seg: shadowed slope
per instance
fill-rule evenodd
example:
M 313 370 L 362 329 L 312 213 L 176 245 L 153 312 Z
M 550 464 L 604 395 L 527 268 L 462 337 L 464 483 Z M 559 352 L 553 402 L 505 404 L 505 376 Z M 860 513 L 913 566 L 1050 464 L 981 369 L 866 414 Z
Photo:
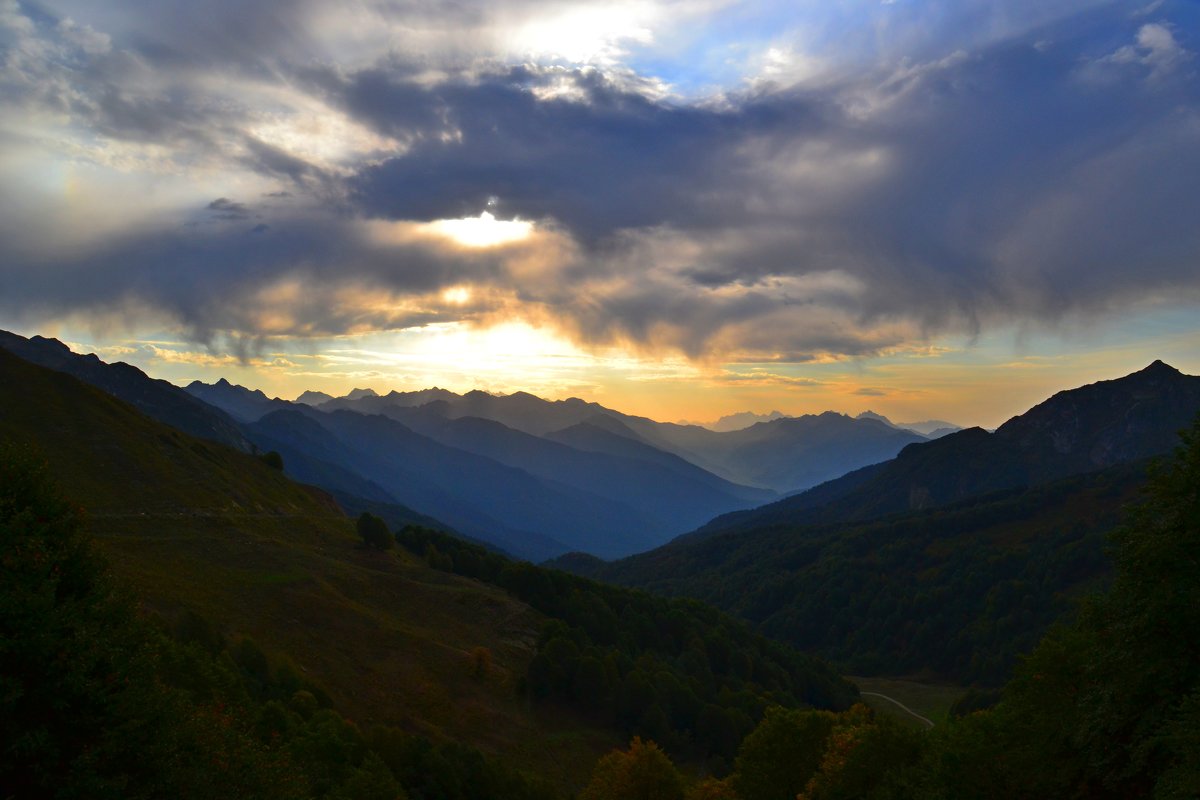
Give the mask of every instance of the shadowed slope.
M 248 452 L 252 449 L 233 418 L 221 410 L 197 399 L 167 381 L 153 379 L 134 366 L 120 362 L 107 364 L 94 355 L 77 355 L 57 340 L 35 336 L 29 339 L 0 330 L 0 346 L 24 360 L 52 370 L 69 374 L 131 404 L 144 414 L 195 436 L 214 441 Z
M 1103 381 L 1059 393 L 1021 415 L 1011 419 L 992 434 L 979 428 L 964 429 L 930 442 L 906 446 L 895 459 L 844 476 L 803 493 L 751 511 L 736 512 L 714 520 L 696 532 L 702 536 L 721 531 L 746 530 L 766 525 L 820 523 L 863 520 L 891 513 L 936 507 L 993 491 L 1025 487 L 1170 452 L 1179 430 L 1187 426 L 1200 407 L 1200 377 L 1185 375 L 1158 360 L 1145 369 L 1115 380 Z
M 533 656 L 542 617 L 500 590 L 430 569 L 419 560 L 397 551 L 383 553 L 362 549 L 351 522 L 324 492 L 297 484 L 256 458 L 195 438 L 146 418 L 127 405 L 67 375 L 45 370 L 0 350 L 0 438 L 31 444 L 47 457 L 52 475 L 87 508 L 90 526 L 118 575 L 134 587 L 147 606 L 170 617 L 188 608 L 215 622 L 227 636 L 250 635 L 269 652 L 291 661 L 302 675 L 327 689 L 339 710 L 364 726 L 380 721 L 435 736 L 447 735 L 494 752 L 510 754 L 515 762 L 571 784 L 581 779 L 598 752 L 616 743 L 612 735 L 582 726 L 568 716 L 534 716 L 516 696 L 515 685 Z M 476 647 L 489 648 L 494 667 L 486 681 L 473 678 L 469 654 Z

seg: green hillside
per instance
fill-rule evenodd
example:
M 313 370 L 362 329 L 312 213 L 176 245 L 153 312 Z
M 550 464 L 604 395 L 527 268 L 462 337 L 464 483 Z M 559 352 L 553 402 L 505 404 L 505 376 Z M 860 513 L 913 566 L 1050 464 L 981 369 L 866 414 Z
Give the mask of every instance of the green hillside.
M 87 524 L 119 578 L 132 587 L 146 608 L 172 620 L 186 608 L 213 622 L 229 640 L 248 635 L 273 657 L 291 661 L 300 675 L 327 690 L 337 709 L 364 728 L 379 723 L 469 743 L 571 786 L 580 782 L 598 754 L 620 740 L 614 733 L 583 723 L 571 713 L 533 711 L 515 690 L 533 655 L 544 618 L 499 589 L 433 570 L 401 550 L 380 553 L 362 548 L 351 520 L 321 491 L 296 484 L 257 458 L 193 438 L 141 415 L 127 405 L 64 374 L 42 369 L 0 350 L 0 439 L 31 445 L 48 460 L 51 474 L 85 510 Z M 491 652 L 492 668 L 484 681 L 474 677 L 470 653 L 481 646 Z
M 762 632 L 830 660 L 855 675 L 929 675 L 956 683 L 1000 684 L 1007 678 L 1018 654 L 1031 649 L 1049 626 L 1071 610 L 1073 600 L 1111 573 L 1103 538 L 1117 523 L 1122 505 L 1134 497 L 1144 478 L 1144 465 L 1136 464 L 1067 479 L 1033 489 L 1005 492 L 950 506 L 854 524 L 804 526 L 781 524 L 705 537 L 682 538 L 663 548 L 610 564 L 576 558 L 557 563 L 598 578 L 705 601 L 757 624 Z

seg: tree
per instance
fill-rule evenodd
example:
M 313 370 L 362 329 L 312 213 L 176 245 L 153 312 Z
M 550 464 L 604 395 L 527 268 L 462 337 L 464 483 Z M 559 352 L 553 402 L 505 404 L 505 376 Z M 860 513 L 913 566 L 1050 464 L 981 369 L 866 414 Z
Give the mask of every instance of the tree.
M 686 794 L 687 800 L 741 800 L 734 791 L 728 780 L 720 780 L 709 777 L 692 786 Z
M 1126 523 L 1113 533 L 1117 574 L 1111 593 L 1097 600 L 1079 622 L 1091 640 L 1091 657 L 1085 663 L 1076 740 L 1100 782 L 1116 794 L 1155 785 L 1160 775 L 1170 772 L 1176 782 L 1189 762 L 1193 782 L 1200 782 L 1200 754 L 1197 750 L 1196 716 L 1187 699 L 1200 691 L 1200 415 L 1189 430 L 1183 432 L 1173 460 L 1152 470 L 1145 501 L 1132 508 Z
M 791 710 L 776 706 L 768 709 L 762 721 L 743 741 L 738 753 L 732 785 L 743 800 L 793 800 L 803 790 L 820 765 L 837 717 L 832 712 Z
M 259 457 L 261 461 L 276 470 L 283 471 L 284 467 L 282 456 L 276 451 L 272 450 L 262 454 Z
M 1143 501 L 1129 509 L 1126 520 L 1112 535 L 1117 574 L 1110 592 L 1090 598 L 1073 624 L 1059 626 L 1044 638 L 1011 681 L 996 709 L 969 715 L 949 730 L 933 748 L 930 779 L 936 796 L 1028 797 L 1086 796 L 1090 798 L 1161 797 L 1194 797 L 1200 794 L 1200 592 L 1200 416 L 1169 463 L 1152 470 Z
M 391 548 L 395 542 L 384 520 L 368 512 L 363 512 L 359 517 L 356 524 L 358 533 L 368 547 L 383 551 Z
M 595 768 L 590 782 L 579 795 L 579 800 L 684 800 L 683 778 L 664 752 L 653 742 L 634 737 L 627 751 L 615 750 L 600 759 Z
M 82 512 L 64 499 L 48 477 L 45 466 L 28 454 L 0 445 L 0 786 L 5 797 L 295 797 L 303 791 L 292 778 L 289 763 L 252 740 L 245 720 L 221 693 L 223 680 L 212 680 L 213 663 L 199 645 L 174 643 L 136 616 L 131 601 L 115 586 L 81 526 Z M 209 683 L 188 690 L 170 684 L 182 672 Z
M 921 761 L 924 733 L 886 716 L 876 718 L 865 706 L 859 705 L 840 715 L 829 739 L 819 769 L 796 800 L 879 800 L 912 796 L 904 784 L 907 774 Z

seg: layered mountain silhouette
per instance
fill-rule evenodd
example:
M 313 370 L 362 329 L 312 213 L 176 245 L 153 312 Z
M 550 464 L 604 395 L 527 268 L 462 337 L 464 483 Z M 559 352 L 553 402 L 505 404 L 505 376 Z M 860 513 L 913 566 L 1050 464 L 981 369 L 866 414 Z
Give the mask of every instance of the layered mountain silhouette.
M 614 557 L 648 549 L 731 509 L 755 505 L 774 496 L 770 491 L 732 484 L 670 455 L 625 439 L 641 453 L 616 455 L 583 450 L 507 427 L 499 422 L 475 417 L 446 418 L 437 413 L 437 402 L 420 407 L 384 406 L 387 416 L 342 409 L 327 412 L 331 402 L 314 409 L 302 404 L 287 405 L 245 425 L 246 434 L 262 449 L 280 451 L 290 475 L 332 490 L 348 507 L 360 507 L 362 501 L 377 503 L 397 502 L 431 515 L 452 528 L 521 556 L 541 560 L 574 549 Z M 245 415 L 248 400 L 265 409 L 273 402 L 239 387 L 220 385 L 188 388 Z
M 49 369 L 69 374 L 126 402 L 152 418 L 195 436 L 219 442 L 246 452 L 253 449 L 236 422 L 228 413 L 199 400 L 184 390 L 166 381 L 153 379 L 134 366 L 121 362 L 107 364 L 94 355 L 78 355 L 58 340 L 36 336 L 28 338 L 0 330 L 0 347 L 27 361 Z
M 246 427 L 247 434 L 261 446 L 281 452 L 288 473 L 330 489 L 350 508 L 365 507 L 360 501 L 402 504 L 434 517 L 453 529 L 522 557 L 536 559 L 571 548 L 621 553 L 621 549 L 580 535 L 569 536 L 570 541 L 559 541 L 545 531 L 554 529 L 554 511 L 561 511 L 567 500 L 526 474 L 495 462 L 447 447 L 382 416 L 340 411 L 327 414 L 301 406 L 272 413 Z M 519 507 L 523 500 L 531 504 L 526 510 Z M 509 511 L 515 512 L 510 519 L 500 515 Z M 585 531 L 596 534 L 595 523 Z M 534 520 L 532 529 L 522 524 Z M 545 503 L 530 503 L 540 497 Z
M 185 392 L 211 405 L 223 410 L 240 422 L 252 422 L 275 410 L 289 407 L 289 402 L 276 398 L 270 398 L 260 390 L 252 390 L 233 384 L 223 378 L 211 386 L 200 381 L 194 381 L 186 387 Z
M 665 423 L 627 414 L 576 398 L 552 402 L 524 392 L 498 396 L 477 390 L 459 396 L 442 388 L 421 391 L 355 398 L 340 398 L 320 404 L 320 410 L 343 409 L 401 417 L 394 409 L 420 407 L 424 418 L 436 416 L 451 420 L 466 417 L 494 420 L 509 428 L 536 436 L 561 439 L 560 433 L 583 423 L 677 457 L 735 484 L 788 493 L 808 488 L 858 467 L 891 458 L 907 444 L 926 440 L 922 435 L 868 419 L 858 420 L 836 413 L 779 418 L 723 433 L 699 426 Z M 610 441 L 595 451 L 614 454 L 621 444 Z
M 461 395 L 439 388 L 382 394 L 359 388 L 338 399 L 312 391 L 293 403 L 220 380 L 213 385 L 194 381 L 185 391 L 124 364 L 106 364 L 94 355 L 79 356 L 57 341 L 3 334 L 0 344 L 39 363 L 74 375 L 136 405 L 140 410 L 179 429 L 248 451 L 278 451 L 290 476 L 329 490 L 348 511 L 369 509 L 397 522 L 418 520 L 456 531 L 525 558 L 543 560 L 575 549 L 610 559 L 648 550 L 722 515 L 766 504 L 784 494 L 811 487 L 858 467 L 889 458 L 923 436 L 871 419 L 858 420 L 835 413 L 775 419 L 724 433 L 697 426 L 655 422 L 578 399 L 548 401 L 524 392 L 498 396 L 475 390 Z
M 991 433 L 975 426 L 931 441 L 907 446 L 893 460 L 854 471 L 818 487 L 761 508 L 716 519 L 700 531 L 705 534 L 731 529 L 747 529 L 766 525 L 863 520 L 892 513 L 936 507 L 993 491 L 1032 486 L 1169 452 L 1177 441 L 1177 432 L 1187 426 L 1200 408 L 1200 377 L 1186 375 L 1158 360 L 1144 369 L 1124 377 L 1063 391 L 1007 422 Z
M 749 412 L 739 412 L 721 417 L 713 423 L 703 426 L 717 432 L 726 432 L 744 429 L 758 422 L 768 422 L 786 416 L 777 410 L 764 414 Z
M 885 459 L 921 436 L 870 420 L 859 421 L 837 414 L 775 420 L 723 435 L 697 426 L 670 425 L 628 415 L 583 400 L 548 401 L 527 393 L 499 396 L 477 391 L 459 395 L 440 388 L 382 394 L 360 388 L 339 399 L 303 394 L 311 403 L 289 403 L 221 381 L 211 385 L 194 382 L 187 390 L 245 421 L 246 434 L 261 449 L 279 451 L 290 474 L 330 490 L 349 508 L 377 510 L 379 504 L 398 503 L 433 517 L 456 530 L 520 556 L 540 560 L 575 550 L 612 558 L 650 549 L 729 511 L 754 507 L 780 496 L 773 486 L 807 486 L 861 464 Z M 750 475 L 752 480 L 738 483 L 721 473 Z
M 605 580 L 711 602 L 758 625 L 765 632 L 840 663 L 855 674 L 929 674 L 960 682 L 998 683 L 1007 677 L 1018 654 L 1031 648 L 1046 629 L 1068 611 L 1071 601 L 1110 573 L 1104 545 L 1125 504 L 1138 496 L 1149 459 L 1171 452 L 1200 412 L 1200 379 L 1158 362 L 1130 375 L 1058 393 L 990 433 L 976 427 L 907 447 L 891 461 L 861 468 L 812 489 L 761 508 L 727 515 L 658 549 L 607 564 L 577 553 L 554 561 L 555 566 Z
M 931 439 L 935 439 L 961 429 L 961 427 L 945 420 L 928 420 L 916 422 L 894 422 L 885 416 L 869 410 L 863 412 L 856 416 L 857 419 L 874 419 L 893 427 L 913 431 Z

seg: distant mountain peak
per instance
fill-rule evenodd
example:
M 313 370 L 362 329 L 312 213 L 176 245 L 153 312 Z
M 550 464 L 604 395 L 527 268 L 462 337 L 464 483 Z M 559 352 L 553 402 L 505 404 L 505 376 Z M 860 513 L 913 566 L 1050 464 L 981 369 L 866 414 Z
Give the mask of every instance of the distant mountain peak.
M 762 414 L 746 411 L 723 416 L 714 422 L 702 426 L 717 432 L 728 432 L 745 429 L 755 424 L 769 422 L 785 417 L 783 413 L 773 409 L 770 413 Z
M 377 397 L 378 395 L 376 391 L 370 388 L 355 388 L 348 393 L 345 397 L 346 399 L 355 400 L 367 397 Z
M 870 410 L 866 410 L 856 416 L 856 419 L 873 419 L 893 427 L 896 427 L 895 423 L 885 416 L 877 413 Z
M 152 379 L 135 366 L 121 362 L 105 363 L 93 354 L 79 356 L 59 340 L 40 336 L 27 338 L 5 331 L 0 331 L 0 346 L 18 357 L 43 367 L 69 374 L 133 405 L 144 413 L 193 435 L 221 442 L 247 452 L 251 446 L 228 414 L 201 401 L 183 389 L 165 381 Z
M 51 337 L 44 337 L 39 335 L 35 335 L 29 338 L 29 341 L 43 345 L 70 352 L 70 348 L 58 339 Z
M 309 405 L 314 407 L 334 399 L 333 396 L 323 392 L 312 390 L 307 390 L 298 396 L 295 402 Z
M 1182 374 L 1180 370 L 1160 360 L 1156 360 L 1136 374 L 1149 375 L 1166 375 L 1173 376 Z

